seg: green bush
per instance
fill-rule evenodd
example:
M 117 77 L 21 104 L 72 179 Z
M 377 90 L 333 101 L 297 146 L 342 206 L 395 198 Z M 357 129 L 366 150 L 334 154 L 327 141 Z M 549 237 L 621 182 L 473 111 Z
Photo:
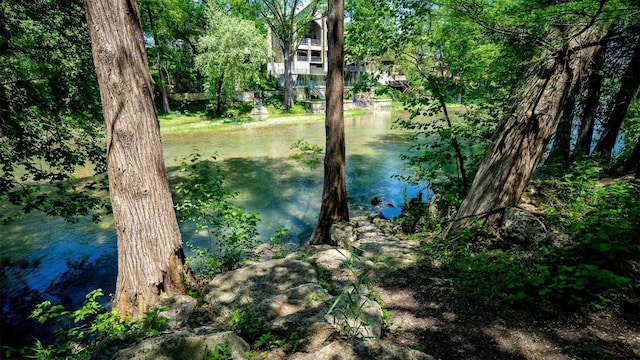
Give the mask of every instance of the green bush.
M 246 261 L 255 257 L 253 250 L 260 242 L 258 235 L 257 226 L 259 219 L 256 212 L 250 212 L 233 204 L 232 200 L 238 195 L 224 188 L 224 175 L 221 167 L 215 163 L 215 156 L 209 161 L 202 161 L 199 154 L 195 151 L 188 160 L 184 158 L 181 162 L 181 170 L 186 176 L 178 181 L 174 186 L 177 198 L 175 202 L 178 217 L 181 222 L 189 221 L 194 223 L 198 231 L 205 230 L 210 244 L 209 248 L 195 248 L 192 244 L 188 244 L 195 253 L 187 261 L 199 277 L 210 278 L 220 272 L 238 268 Z
M 429 257 L 441 266 L 442 270 L 457 278 L 462 291 L 479 295 L 489 301 L 538 307 L 541 311 L 554 311 L 558 309 L 599 309 L 616 304 L 617 300 L 639 284 L 632 281 L 638 277 L 640 246 L 637 236 L 640 232 L 640 184 L 635 181 L 617 181 L 604 185 L 599 183 L 600 170 L 595 162 L 577 163 L 574 170 L 558 180 L 545 182 L 544 187 L 551 205 L 546 208 L 547 220 L 555 230 L 568 235 L 568 240 L 561 245 L 543 241 L 524 248 L 511 244 L 504 244 L 498 249 L 494 246 L 496 240 L 475 228 L 445 239 L 438 238 L 425 243 L 425 249 Z
M 146 314 L 143 320 L 134 322 L 129 319 L 123 319 L 115 309 L 106 312 L 97 300 L 104 296 L 101 289 L 97 289 L 85 295 L 85 300 L 80 308 L 73 310 L 66 310 L 62 305 L 54 305 L 49 301 L 45 301 L 37 305 L 30 317 L 35 319 L 40 323 L 54 322 L 54 330 L 55 342 L 50 345 L 45 345 L 37 339 L 34 345 L 17 350 L 10 349 L 7 354 L 10 358 L 16 356 L 24 358 L 43 359 L 49 360 L 60 359 L 70 360 L 75 359 L 84 359 L 99 346 L 101 341 L 117 338 L 125 342 L 134 342 L 144 337 L 157 335 L 165 329 L 166 319 L 158 317 L 158 313 L 167 310 L 160 308 Z

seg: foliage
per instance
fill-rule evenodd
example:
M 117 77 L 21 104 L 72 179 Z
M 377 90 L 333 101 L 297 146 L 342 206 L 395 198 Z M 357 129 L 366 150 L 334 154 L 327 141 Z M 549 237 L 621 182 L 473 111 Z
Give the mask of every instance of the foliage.
M 298 151 L 290 157 L 295 160 L 301 164 L 306 168 L 312 170 L 316 169 L 318 165 L 322 164 L 323 158 L 323 149 L 318 145 L 309 143 L 309 142 L 303 139 L 298 139 L 290 148 Z
M 177 196 L 176 207 L 178 217 L 181 222 L 189 221 L 194 223 L 198 231 L 205 230 L 210 244 L 209 249 L 195 249 L 194 256 L 189 258 L 189 263 L 201 277 L 211 277 L 220 272 L 238 268 L 246 261 L 255 256 L 253 250 L 259 243 L 257 228 L 258 216 L 256 212 L 249 212 L 240 207 L 234 205 L 232 201 L 237 194 L 224 189 L 224 177 L 222 168 L 213 161 L 204 161 L 200 159 L 201 155 L 195 152 L 187 159 L 181 159 L 181 171 L 187 176 L 176 183 L 174 187 Z M 215 161 L 215 156 L 211 158 Z
M 14 207 L 4 205 L 10 203 L 21 213 L 40 211 L 74 221 L 77 217 L 92 214 L 97 221 L 101 210 L 107 208 L 106 200 L 95 192 L 101 184 L 87 184 L 74 181 L 74 170 L 93 165 L 96 175 L 106 172 L 105 150 L 102 141 L 104 135 L 97 83 L 94 72 L 88 33 L 81 2 L 67 0 L 59 1 L 48 0 L 34 2 L 1 2 L 0 7 L 0 71 L 0 180 L 0 192 L 2 219 L 6 221 L 15 216 Z
M 204 6 L 202 2 L 186 0 L 142 0 L 137 2 L 140 9 L 143 28 L 146 34 L 152 37 L 153 43 L 147 43 L 147 47 L 150 69 L 157 86 L 167 85 L 174 93 L 201 92 L 202 81 L 201 77 L 197 72 L 194 62 L 196 54 L 196 39 L 200 36 L 205 25 Z M 164 72 L 164 85 L 160 81 L 160 71 Z
M 638 286 L 631 281 L 638 278 L 638 264 L 636 260 L 640 255 L 640 244 L 636 241 L 640 230 L 640 185 L 636 182 L 616 182 L 603 186 L 597 186 L 599 171 L 592 162 L 578 163 L 574 171 L 566 175 L 560 181 L 545 183 L 551 203 L 545 210 L 548 214 L 546 218 L 557 231 L 569 235 L 566 240 L 546 238 L 526 248 L 510 244 L 501 244 L 480 228 L 463 230 L 457 237 L 437 238 L 426 242 L 424 247 L 429 257 L 445 271 L 458 279 L 462 291 L 478 294 L 489 301 L 535 306 L 542 311 L 553 311 L 557 309 L 599 309 L 612 305 L 633 286 Z
M 372 271 L 370 267 L 359 268 L 363 261 L 358 254 L 363 250 L 355 248 L 350 253 L 349 257 L 343 261 L 343 265 L 351 275 L 355 277 L 357 281 L 351 281 L 337 296 L 332 305 L 327 312 L 327 316 L 334 312 L 339 316 L 342 327 L 342 331 L 347 338 L 352 339 L 366 337 L 364 333 L 369 324 L 363 319 L 366 302 L 371 301 L 363 297 L 365 294 L 363 290 L 370 281 L 369 274 Z
M 270 332 L 263 333 L 258 339 L 254 345 L 259 349 L 271 350 L 279 348 L 283 349 L 287 353 L 294 353 L 298 351 L 303 347 L 309 342 L 310 338 L 306 337 L 301 337 L 295 332 L 291 333 L 290 337 L 287 339 L 280 338 L 274 335 Z
M 129 319 L 123 319 L 115 309 L 105 312 L 98 300 L 104 295 L 101 289 L 97 289 L 85 295 L 85 300 L 79 309 L 73 310 L 66 310 L 62 305 L 52 305 L 50 301 L 45 301 L 37 305 L 30 317 L 36 319 L 40 324 L 55 322 L 55 343 L 51 345 L 45 345 L 37 339 L 33 346 L 9 352 L 9 357 L 15 354 L 24 357 L 47 360 L 52 359 L 85 359 L 87 355 L 96 349 L 100 342 L 110 339 L 119 338 L 125 341 L 134 342 L 145 336 L 155 336 L 165 329 L 166 318 L 158 317 L 159 312 L 167 310 L 162 308 L 158 308 L 148 313 L 141 321 L 133 322 Z
M 205 345 L 204 356 L 203 360 L 226 360 L 232 357 L 232 350 L 231 346 L 225 343 L 217 343 L 214 348 L 213 351 L 209 351 L 209 350 Z
M 413 114 L 409 119 L 398 119 L 394 126 L 413 131 L 409 136 L 411 145 L 408 153 L 400 155 L 406 164 L 405 168 L 411 171 L 408 175 L 397 175 L 395 176 L 413 184 L 418 184 L 426 181 L 432 184 L 451 206 L 457 208 L 467 191 L 462 186 L 454 152 L 451 142 L 453 138 L 457 139 L 464 159 L 466 175 L 470 178 L 477 168 L 484 153 L 485 148 L 496 126 L 494 119 L 499 110 L 493 106 L 472 107 L 449 109 L 455 117 L 450 126 L 443 120 L 437 117 L 432 117 L 438 110 L 439 105 L 431 101 L 426 102 L 411 100 L 404 103 L 405 108 L 410 108 Z
M 275 230 L 273 235 L 269 237 L 269 245 L 276 250 L 273 256 L 274 259 L 281 259 L 286 257 L 292 250 L 287 243 L 290 238 L 289 230 L 285 226 L 281 225 Z
M 199 38 L 198 43 L 199 54 L 194 61 L 206 78 L 205 89 L 213 98 L 217 100 L 216 111 L 220 114 L 222 110 L 220 100 L 224 99 L 225 104 L 229 104 L 234 99 L 236 94 L 250 84 L 262 87 L 263 81 L 259 74 L 261 65 L 265 64 L 269 59 L 270 51 L 264 38 L 253 22 L 228 15 L 222 10 L 212 5 L 206 11 L 207 25 L 207 32 Z

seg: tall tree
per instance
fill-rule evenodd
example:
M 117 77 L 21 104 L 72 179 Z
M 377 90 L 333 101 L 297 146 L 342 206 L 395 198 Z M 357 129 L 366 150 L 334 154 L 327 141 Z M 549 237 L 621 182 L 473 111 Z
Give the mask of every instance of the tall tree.
M 198 41 L 198 46 L 200 53 L 196 58 L 196 65 L 200 68 L 206 79 L 205 89 L 215 100 L 216 115 L 221 115 L 224 101 L 233 98 L 236 93 L 258 76 L 261 66 L 267 62 L 270 50 L 263 36 L 251 21 L 228 15 L 222 10 L 212 5 L 207 11 L 207 31 Z
M 90 32 L 93 56 L 100 92 L 107 133 L 107 161 L 110 195 L 118 241 L 118 272 L 114 305 L 122 315 L 140 319 L 162 295 L 186 294 L 186 270 L 181 238 L 170 192 L 163 158 L 158 118 L 153 98 L 153 84 L 149 70 L 138 8 L 135 0 L 86 0 L 85 5 L 86 17 Z
M 318 15 L 320 6 L 318 0 L 252 0 L 251 3 L 261 18 L 266 24 L 277 41 L 284 59 L 284 85 L 283 108 L 288 109 L 293 106 L 293 89 L 292 68 L 293 56 L 310 23 L 315 20 Z
M 321 208 L 318 222 L 311 237 L 311 243 L 325 243 L 333 245 L 330 235 L 330 229 L 333 224 L 350 220 L 347 200 L 345 166 L 345 148 L 343 104 L 344 80 L 344 0 L 328 0 L 328 71 L 326 101 L 326 116 L 325 121 L 326 143 L 326 149 L 324 161 L 324 181 Z
M 597 25 L 568 25 L 552 26 L 542 43 L 553 44 L 544 50 L 540 58 L 545 60 L 528 77 L 511 113 L 494 138 L 481 164 L 469 191 L 458 210 L 457 221 L 453 223 L 453 229 L 467 226 L 472 218 L 484 219 L 484 227 L 491 228 L 499 224 L 505 207 L 516 205 L 542 156 L 552 135 L 555 130 L 567 98 L 574 95 L 579 77 L 584 74 L 606 34 L 606 30 Z
M 601 91 L 604 79 L 603 72 L 606 44 L 598 52 L 595 56 L 593 61 L 589 69 L 589 74 L 586 87 L 586 95 L 580 106 L 582 110 L 580 119 L 580 123 L 575 146 L 572 153 L 572 158 L 574 159 L 590 154 L 596 117 L 598 111 Z
M 603 129 L 603 132 L 593 152 L 610 157 L 618 136 L 623 121 L 631 103 L 640 87 L 640 44 L 637 43 L 633 45 L 633 49 L 624 74 L 622 76 L 620 88 L 613 101 L 610 105 L 612 108 Z

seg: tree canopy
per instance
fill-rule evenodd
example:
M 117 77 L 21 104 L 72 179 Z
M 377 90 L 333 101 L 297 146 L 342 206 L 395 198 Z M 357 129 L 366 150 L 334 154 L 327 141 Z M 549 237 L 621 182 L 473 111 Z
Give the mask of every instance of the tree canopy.
M 216 114 L 221 115 L 223 108 L 223 100 L 229 99 L 250 84 L 255 83 L 262 66 L 269 60 L 270 50 L 264 36 L 258 29 L 253 22 L 226 14 L 224 10 L 214 7 L 209 7 L 206 12 L 207 24 L 207 30 L 198 40 L 197 44 L 199 53 L 194 61 L 206 78 L 205 89 L 216 101 Z
M 77 1 L 1 2 L 0 7 L 0 64 L 0 158 L 2 169 L 0 176 L 0 190 L 4 220 L 22 213 L 38 210 L 72 220 L 77 216 L 92 213 L 106 205 L 99 198 L 92 195 L 93 190 L 101 188 L 104 184 L 96 183 L 80 185 L 72 181 L 74 171 L 79 168 L 93 166 L 96 173 L 105 172 L 104 146 L 102 140 L 104 135 L 96 79 L 92 67 L 89 39 L 81 4 Z M 17 207 L 16 211 L 7 204 Z

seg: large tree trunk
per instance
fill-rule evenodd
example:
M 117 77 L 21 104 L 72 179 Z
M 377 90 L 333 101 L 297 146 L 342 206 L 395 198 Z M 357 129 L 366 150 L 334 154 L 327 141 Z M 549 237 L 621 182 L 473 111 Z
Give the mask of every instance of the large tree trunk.
M 283 104 L 283 108 L 288 109 L 293 108 L 293 92 L 292 69 L 291 71 L 293 54 L 292 53 L 292 47 L 290 43 L 284 43 L 282 47 L 284 60 L 284 75 Z
M 549 156 L 546 161 L 545 164 L 549 171 L 554 172 L 558 171 L 564 173 L 569 168 L 570 162 L 571 133 L 573 122 L 575 103 L 575 96 L 569 96 L 564 105 L 561 117 L 557 126 L 553 143 Z
M 610 157 L 618 136 L 620 128 L 628 110 L 629 106 L 640 86 L 640 45 L 636 44 L 633 52 L 621 81 L 621 85 L 620 89 L 616 95 L 612 107 L 613 107 L 606 123 L 602 134 L 594 150 L 594 153 L 599 153 L 604 155 Z
M 599 106 L 600 95 L 604 79 L 603 72 L 606 44 L 597 52 L 591 65 L 589 70 L 589 74 L 586 97 L 582 102 L 582 113 L 580 127 L 578 131 L 578 135 L 572 155 L 574 159 L 590 154 L 596 117 Z
M 625 172 L 632 172 L 635 168 L 636 172 L 636 176 L 637 178 L 639 173 L 640 175 L 640 138 L 636 143 L 632 152 L 626 162 L 624 168 Z
M 549 44 L 557 43 L 563 39 L 573 39 L 552 51 L 547 50 L 543 58 L 546 59 L 538 71 L 532 73 L 526 81 L 523 93 L 517 102 L 512 113 L 497 133 L 488 149 L 471 186 L 470 190 L 460 207 L 456 221 L 452 225 L 451 230 L 468 226 L 474 217 L 482 219 L 486 228 L 492 228 L 499 224 L 504 209 L 517 203 L 539 162 L 556 127 L 567 97 L 574 92 L 578 79 L 584 72 L 599 46 L 582 46 L 593 41 L 601 40 L 603 32 L 594 26 L 586 29 L 576 37 L 569 36 L 580 30 L 572 27 L 562 29 L 557 27 L 551 29 L 546 39 Z
M 345 172 L 345 147 L 343 101 L 344 83 L 344 36 L 343 32 L 344 18 L 344 5 L 343 0 L 329 0 L 328 7 L 328 75 L 326 98 L 326 119 L 325 123 L 326 135 L 326 150 L 324 162 L 324 181 L 322 201 L 318 223 L 311 237 L 311 243 L 324 243 L 337 246 L 332 241 L 329 234 L 332 224 L 349 220 L 347 200 Z
M 111 200 L 118 241 L 118 272 L 114 305 L 122 315 L 140 319 L 162 295 L 186 294 L 184 257 L 181 238 L 168 184 L 162 153 L 162 147 L 156 109 L 153 100 L 153 84 L 149 70 L 136 0 L 86 0 L 85 7 L 91 38 L 94 63 L 98 79 L 104 116 L 106 125 L 108 173 Z

